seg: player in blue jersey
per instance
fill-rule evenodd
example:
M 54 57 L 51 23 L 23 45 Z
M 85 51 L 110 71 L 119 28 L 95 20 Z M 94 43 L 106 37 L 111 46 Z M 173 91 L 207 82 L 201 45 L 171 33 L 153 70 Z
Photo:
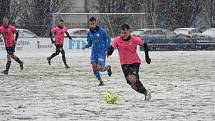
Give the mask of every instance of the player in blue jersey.
M 91 59 L 91 61 L 93 72 L 96 77 L 99 81 L 99 86 L 105 85 L 104 84 L 104 82 L 103 82 L 99 72 L 103 72 L 106 71 L 108 72 L 108 76 L 110 76 L 112 75 L 111 66 L 105 64 L 107 50 L 108 48 L 110 43 L 108 37 L 106 30 L 101 27 L 98 26 L 96 22 L 96 18 L 95 17 L 91 17 L 89 21 L 90 31 L 88 32 L 87 41 L 88 42 L 87 45 L 83 46 L 82 49 L 88 48 L 92 46 Z

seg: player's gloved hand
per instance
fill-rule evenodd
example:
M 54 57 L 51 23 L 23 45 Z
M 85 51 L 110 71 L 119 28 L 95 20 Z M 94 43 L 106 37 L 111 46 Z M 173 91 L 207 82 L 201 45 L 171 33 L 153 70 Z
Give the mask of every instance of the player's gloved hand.
M 107 54 L 107 58 L 109 58 L 111 56 Z
M 151 59 L 148 57 L 146 57 L 145 60 L 147 63 L 148 64 L 152 63 L 151 62 Z
M 72 38 L 73 37 L 69 36 L 69 40 L 72 40 Z
M 53 44 L 55 42 L 52 38 L 51 41 Z

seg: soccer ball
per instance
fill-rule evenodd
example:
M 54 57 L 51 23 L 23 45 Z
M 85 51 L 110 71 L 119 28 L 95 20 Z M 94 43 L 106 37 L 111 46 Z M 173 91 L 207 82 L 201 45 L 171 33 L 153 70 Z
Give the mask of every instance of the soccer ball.
M 105 97 L 107 103 L 110 104 L 115 104 L 117 100 L 117 98 L 116 94 L 115 94 L 110 91 L 108 91 Z

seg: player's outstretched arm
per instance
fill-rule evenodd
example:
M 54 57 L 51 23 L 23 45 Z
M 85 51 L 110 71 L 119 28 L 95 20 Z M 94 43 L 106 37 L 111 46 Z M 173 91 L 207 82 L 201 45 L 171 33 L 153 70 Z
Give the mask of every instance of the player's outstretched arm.
M 108 48 L 107 53 L 107 57 L 111 56 L 114 51 L 114 49 L 112 45 L 111 44 Z
M 51 30 L 49 35 L 50 35 L 51 42 L 54 43 L 53 36 L 52 37 L 52 33 Z
M 67 36 L 71 41 L 72 39 L 72 38 L 69 34 L 68 32 L 65 32 Z
M 0 42 L 3 42 L 3 40 L 0 35 Z M 1 36 L 1 31 L 0 34 Z
M 16 42 L 19 36 L 19 32 L 17 30 L 15 33 L 15 40 Z
M 148 53 L 149 49 L 147 43 L 144 43 L 143 47 L 144 47 L 145 56 L 145 60 L 149 65 L 151 63 L 151 59 L 149 57 L 149 51 Z
M 82 49 L 85 50 L 83 49 L 88 48 L 92 46 L 92 40 L 90 39 L 90 35 L 88 33 L 87 40 L 87 45 L 83 46 Z

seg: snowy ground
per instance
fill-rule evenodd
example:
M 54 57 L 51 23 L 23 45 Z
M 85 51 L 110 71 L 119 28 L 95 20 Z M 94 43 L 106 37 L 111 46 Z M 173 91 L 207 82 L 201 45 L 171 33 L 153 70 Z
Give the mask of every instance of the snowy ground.
M 145 62 L 141 65 L 140 72 L 140 79 L 146 87 L 152 91 L 152 99 L 148 102 L 144 102 L 144 96 L 133 91 L 126 82 L 123 76 L 116 53 L 107 61 L 112 65 L 113 75 L 109 78 L 106 73 L 101 74 L 106 85 L 102 87 L 97 86 L 98 82 L 93 76 L 89 62 L 89 51 L 74 51 L 66 53 L 68 64 L 72 67 L 68 70 L 65 70 L 60 56 L 52 60 L 52 66 L 47 66 L 46 57 L 51 53 L 44 53 L 24 54 L 16 52 L 25 63 L 25 67 L 23 71 L 19 71 L 19 65 L 13 61 L 10 72 L 8 76 L 0 74 L 0 121 L 64 121 L 77 120 L 82 121 L 86 120 L 99 121 L 152 121 L 215 121 L 215 51 L 175 52 L 151 52 L 152 63 L 148 66 Z M 112 105 L 105 102 L 104 97 L 108 89 L 118 94 L 117 104 Z M 5 55 L 1 53 L 0 60 L 0 69 L 4 71 L 5 65 Z M 145 55 L 141 53 L 142 57 Z

